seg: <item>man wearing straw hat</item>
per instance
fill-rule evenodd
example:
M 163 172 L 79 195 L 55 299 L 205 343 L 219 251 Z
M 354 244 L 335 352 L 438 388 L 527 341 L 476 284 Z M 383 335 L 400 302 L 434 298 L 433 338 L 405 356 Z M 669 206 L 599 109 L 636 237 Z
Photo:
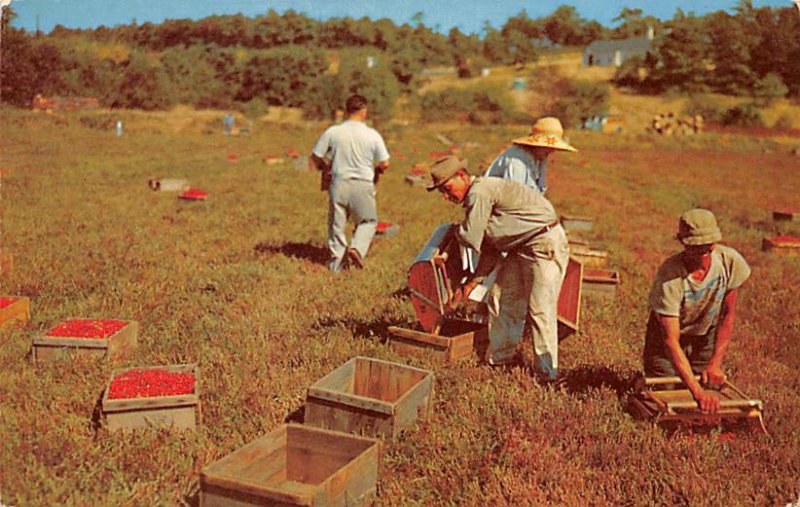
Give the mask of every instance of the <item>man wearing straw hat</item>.
M 737 290 L 749 277 L 751 270 L 742 256 L 733 248 L 719 244 L 721 233 L 713 213 L 705 209 L 693 209 L 681 214 L 676 238 L 683 244 L 683 251 L 668 258 L 659 268 L 649 296 L 651 311 L 648 322 L 643 356 L 645 375 L 652 377 L 680 376 L 703 411 L 715 413 L 720 405 L 718 395 L 702 386 L 719 386 L 724 383 L 723 362 L 733 330 Z M 694 376 L 700 375 L 700 383 Z
M 544 117 L 537 120 L 532 126 L 530 136 L 514 139 L 512 145 L 495 159 L 485 173 L 485 177 L 497 177 L 521 183 L 542 193 L 546 192 L 546 174 L 548 158 L 553 151 L 563 151 L 574 152 L 578 151 L 563 139 L 564 130 L 561 123 L 556 117 Z
M 460 291 L 460 298 L 465 299 L 487 273 L 497 264 L 498 270 L 496 284 L 500 293 L 499 298 L 489 306 L 489 330 L 490 342 L 487 353 L 487 361 L 493 365 L 509 364 L 515 360 L 517 346 L 521 339 L 526 318 L 530 319 L 537 370 L 547 382 L 556 380 L 558 365 L 557 301 L 568 260 L 568 247 L 565 233 L 559 222 L 553 206 L 541 193 L 516 182 L 495 178 L 474 177 L 466 171 L 466 163 L 451 155 L 438 161 L 431 168 L 432 184 L 427 190 L 439 190 L 448 201 L 463 205 L 466 211 L 464 221 L 455 228 L 455 235 L 460 244 L 481 253 L 475 275 Z M 499 252 L 508 252 L 504 258 Z

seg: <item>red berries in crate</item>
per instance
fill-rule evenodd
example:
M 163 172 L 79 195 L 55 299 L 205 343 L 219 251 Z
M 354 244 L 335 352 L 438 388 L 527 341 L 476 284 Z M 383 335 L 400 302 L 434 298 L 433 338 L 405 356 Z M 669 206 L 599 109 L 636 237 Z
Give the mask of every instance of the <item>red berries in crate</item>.
M 126 321 L 103 319 L 78 319 L 66 321 L 50 329 L 45 336 L 56 337 L 89 338 L 101 339 L 106 338 L 115 334 L 128 324 Z
M 13 297 L 0 297 L 0 309 L 6 308 L 7 307 L 16 302 L 19 298 Z
M 200 189 L 195 188 L 191 188 L 179 195 L 179 199 L 190 200 L 204 200 L 208 198 L 208 193 Z
M 234 154 L 231 154 L 227 156 L 227 161 L 233 163 L 237 162 L 239 158 L 238 157 L 238 156 Z
M 194 393 L 196 380 L 194 374 L 190 373 L 170 372 L 163 369 L 147 369 L 137 368 L 122 373 L 113 379 L 110 384 L 108 398 L 113 399 L 147 398 L 154 397 L 186 395 Z

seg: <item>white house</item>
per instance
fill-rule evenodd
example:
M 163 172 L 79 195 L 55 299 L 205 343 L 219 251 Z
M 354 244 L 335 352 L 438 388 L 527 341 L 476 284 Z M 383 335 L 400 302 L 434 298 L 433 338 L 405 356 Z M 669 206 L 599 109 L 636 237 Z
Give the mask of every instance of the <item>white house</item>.
M 628 59 L 634 56 L 639 56 L 644 57 L 652 47 L 654 36 L 654 28 L 648 27 L 647 34 L 642 37 L 638 37 L 620 40 L 615 40 L 595 41 L 585 48 L 583 58 L 583 66 L 620 66 Z

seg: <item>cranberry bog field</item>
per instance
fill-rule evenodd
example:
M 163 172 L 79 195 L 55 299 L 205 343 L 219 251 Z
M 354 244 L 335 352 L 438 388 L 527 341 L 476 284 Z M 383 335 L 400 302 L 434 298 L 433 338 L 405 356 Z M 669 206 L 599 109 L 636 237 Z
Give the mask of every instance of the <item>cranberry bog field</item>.
M 119 113 L 126 129 L 121 137 L 86 115 L 49 116 L 5 109 L 0 116 L 2 183 L 2 252 L 14 255 L 13 270 L 0 278 L 3 294 L 30 297 L 31 321 L 0 330 L 0 497 L 6 505 L 169 505 L 197 503 L 199 469 L 288 421 L 301 421 L 307 387 L 358 354 L 436 371 L 432 415 L 386 445 L 378 485 L 379 505 L 786 505 L 800 496 L 800 305 L 800 259 L 760 251 L 764 236 L 800 233 L 797 222 L 772 222 L 773 209 L 800 208 L 800 158 L 789 153 L 800 141 L 713 133 L 683 140 L 636 134 L 621 136 L 571 132 L 578 154 L 557 154 L 551 168 L 548 195 L 560 213 L 593 217 L 592 244 L 608 251 L 611 267 L 620 271 L 623 284 L 614 299 L 584 299 L 580 333 L 561 342 L 561 385 L 539 386 L 526 366 L 496 370 L 473 361 L 448 365 L 399 356 L 386 345 L 388 325 L 411 325 L 414 315 L 405 289 L 406 269 L 437 225 L 460 218 L 462 210 L 402 180 L 416 162 L 430 163 L 430 153 L 448 150 L 436 133 L 468 147 L 469 169 L 478 174 L 507 141 L 527 132 L 529 126 L 381 125 L 393 157 L 391 169 L 378 185 L 379 217 L 402 226 L 395 237 L 375 240 L 364 270 L 331 275 L 325 267 L 327 195 L 319 191 L 319 176 L 288 161 L 266 164 L 265 158 L 284 158 L 290 149 L 307 155 L 324 124 L 296 122 L 256 122 L 249 137 L 223 137 L 221 119 L 206 113 L 173 121 L 169 114 Z M 754 270 L 740 294 L 736 328 L 726 367 L 729 377 L 750 396 L 764 400 L 768 436 L 742 428 L 666 428 L 631 418 L 623 402 L 640 367 L 650 282 L 660 261 L 679 248 L 673 237 L 679 213 L 697 205 L 715 211 L 726 243 L 741 251 Z M 113 369 L 188 363 L 197 363 L 201 373 L 203 418 L 196 431 L 143 430 L 110 433 L 99 421 L 98 401 Z M 117 362 L 81 357 L 33 365 L 31 338 L 70 318 L 135 320 L 139 323 L 138 348 Z M 193 201 L 147 188 L 151 178 L 181 178 L 208 194 L 205 200 Z M 530 366 L 531 344 L 525 342 L 525 363 Z

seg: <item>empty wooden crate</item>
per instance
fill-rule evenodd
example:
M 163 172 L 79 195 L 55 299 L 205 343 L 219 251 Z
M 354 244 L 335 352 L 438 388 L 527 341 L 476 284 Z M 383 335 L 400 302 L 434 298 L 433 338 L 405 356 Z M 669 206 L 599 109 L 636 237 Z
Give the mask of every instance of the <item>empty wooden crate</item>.
M 384 438 L 394 438 L 418 419 L 427 419 L 432 406 L 433 386 L 433 372 L 367 357 L 355 357 L 308 388 L 305 410 L 305 423 L 322 428 Z
M 73 319 L 64 322 L 50 329 L 43 335 L 35 336 L 32 341 L 33 357 L 35 361 L 47 361 L 57 359 L 69 354 L 103 357 L 114 359 L 125 356 L 137 345 L 138 323 L 134 321 L 99 319 Z
M 612 297 L 616 295 L 617 289 L 621 282 L 619 272 L 605 269 L 585 269 L 583 275 L 583 290 L 584 294 Z
M 791 236 L 776 236 L 763 239 L 762 250 L 781 255 L 788 255 L 793 256 L 800 255 L 800 238 Z
M 0 296 L 0 328 L 8 324 L 16 322 L 24 322 L 30 320 L 30 301 L 28 297 L 12 296 Z
M 375 500 L 381 450 L 381 442 L 374 439 L 289 423 L 251 442 L 227 456 L 203 468 L 200 474 L 200 507 L 240 507 L 258 505 L 288 506 L 299 505 L 322 507 L 333 506 L 359 506 L 371 504 Z
M 571 216 L 565 215 L 560 218 L 561 223 L 565 230 L 569 232 L 578 231 L 590 231 L 593 227 L 593 222 L 591 218 L 583 216 Z
M 154 427 L 195 430 L 200 410 L 199 387 L 199 370 L 196 364 L 176 365 L 121 369 L 114 371 L 104 391 L 101 403 L 102 412 L 109 430 L 148 428 Z
M 773 220 L 778 221 L 800 221 L 800 212 L 790 209 L 782 209 L 773 211 Z
M 443 319 L 440 329 L 436 332 L 427 332 L 421 329 L 412 329 L 395 326 L 389 327 L 389 345 L 400 354 L 432 358 L 445 361 L 452 361 L 472 357 L 477 353 L 478 358 L 482 357 L 488 344 L 488 334 L 486 324 L 456 319 Z

